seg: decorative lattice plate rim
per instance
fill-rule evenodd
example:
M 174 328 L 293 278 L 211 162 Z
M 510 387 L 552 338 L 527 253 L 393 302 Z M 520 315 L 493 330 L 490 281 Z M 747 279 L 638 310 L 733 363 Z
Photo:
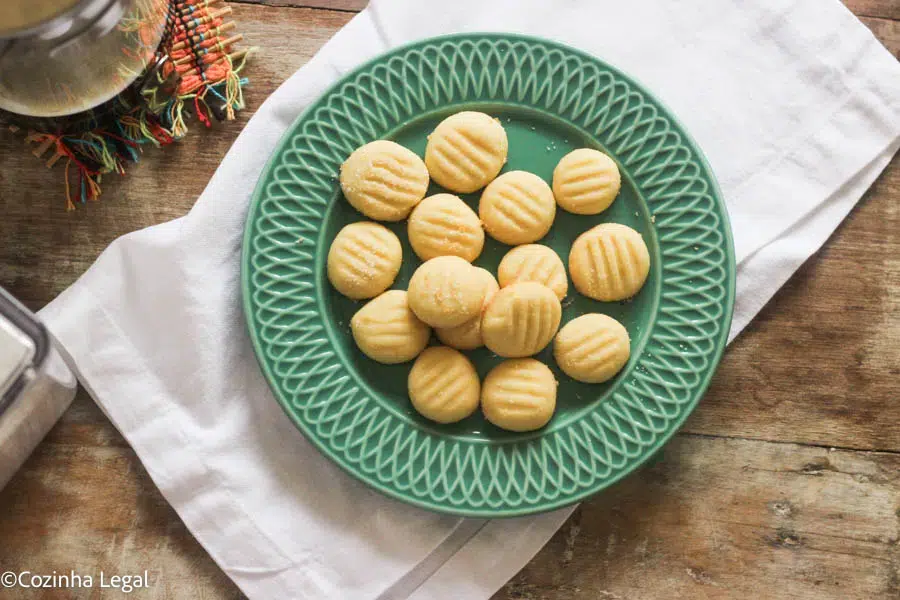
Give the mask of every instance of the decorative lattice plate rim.
M 727 214 L 716 180 L 701 151 L 671 113 L 640 84 L 595 57 L 556 42 L 517 34 L 459 34 L 427 39 L 392 50 L 346 74 L 298 117 L 283 137 L 259 179 L 248 214 L 242 256 L 242 288 L 248 328 L 259 363 L 280 404 L 301 431 L 323 453 L 349 473 L 389 496 L 429 509 L 459 515 L 485 517 L 520 516 L 573 504 L 611 485 L 644 463 L 674 434 L 705 392 L 725 345 L 732 315 L 735 289 L 734 249 Z M 315 254 L 328 246 L 320 233 L 328 204 L 337 194 L 337 168 L 356 146 L 394 132 L 405 120 L 443 106 L 486 100 L 539 108 L 595 135 L 632 177 L 654 214 L 661 259 L 660 297 L 640 353 L 601 402 L 552 432 L 493 442 L 442 437 L 406 422 L 367 396 L 368 388 L 330 340 L 336 331 L 325 315 L 322 264 Z

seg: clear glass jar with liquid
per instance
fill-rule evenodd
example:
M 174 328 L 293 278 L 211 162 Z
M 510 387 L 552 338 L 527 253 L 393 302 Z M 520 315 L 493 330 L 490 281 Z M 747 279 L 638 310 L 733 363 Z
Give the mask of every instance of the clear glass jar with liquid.
M 0 0 L 0 110 L 31 117 L 56 117 L 78 113 L 99 105 L 117 95 L 136 79 L 152 59 L 163 35 L 170 0 Z

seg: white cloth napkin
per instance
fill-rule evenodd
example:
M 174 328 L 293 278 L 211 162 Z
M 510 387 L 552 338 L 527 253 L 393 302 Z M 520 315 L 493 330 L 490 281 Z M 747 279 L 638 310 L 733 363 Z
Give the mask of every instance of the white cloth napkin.
M 534 555 L 568 516 L 570 509 L 530 518 L 488 521 L 440 516 L 387 499 L 345 475 L 316 452 L 280 410 L 257 367 L 242 317 L 239 284 L 239 251 L 248 201 L 260 171 L 285 129 L 316 96 L 354 66 L 392 47 L 422 37 L 460 31 L 516 31 L 555 39 L 596 54 L 642 81 L 679 115 L 706 153 L 720 181 L 731 215 L 739 260 L 737 308 L 732 335 L 738 333 L 789 276 L 825 240 L 895 153 L 900 137 L 900 65 L 837 0 L 658 0 L 630 3 L 535 0 L 377 1 L 355 18 L 261 107 L 234 145 L 189 216 L 125 236 L 113 243 L 82 278 L 41 313 L 66 350 L 84 385 L 132 445 L 158 487 L 213 558 L 251 599 L 476 599 L 489 597 Z

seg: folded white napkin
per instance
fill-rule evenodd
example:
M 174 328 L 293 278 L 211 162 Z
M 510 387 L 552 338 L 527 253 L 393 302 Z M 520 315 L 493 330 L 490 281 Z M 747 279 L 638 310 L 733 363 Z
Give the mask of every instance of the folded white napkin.
M 673 109 L 704 149 L 720 181 L 731 214 L 739 260 L 737 308 L 732 336 L 739 332 L 785 280 L 825 240 L 893 155 L 900 135 L 900 65 L 837 0 L 691 0 L 630 3 L 558 1 L 378 0 L 352 21 L 260 107 L 187 217 L 117 239 L 82 278 L 41 313 L 67 351 L 80 379 L 135 449 L 158 487 L 213 558 L 251 599 L 487 599 L 534 555 L 569 514 L 569 509 L 531 518 L 487 521 L 440 516 L 387 499 L 345 475 L 320 455 L 291 424 L 271 394 L 259 370 L 244 328 L 239 287 L 239 252 L 249 198 L 262 167 L 290 122 L 326 87 L 359 63 L 395 46 L 422 37 L 460 31 L 508 30 L 553 38 L 593 53 L 636 77 Z

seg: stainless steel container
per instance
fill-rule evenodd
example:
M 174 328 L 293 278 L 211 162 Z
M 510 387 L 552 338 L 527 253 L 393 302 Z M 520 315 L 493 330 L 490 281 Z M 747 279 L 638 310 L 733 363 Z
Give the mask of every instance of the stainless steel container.
M 152 59 L 163 35 L 170 0 L 0 0 L 0 110 L 32 117 L 56 117 L 74 114 L 97 106 L 118 94 L 136 79 Z
M 69 405 L 76 391 L 76 380 L 54 347 L 45 329 L 33 314 L 0 288 L 0 489 L 4 486 Z

